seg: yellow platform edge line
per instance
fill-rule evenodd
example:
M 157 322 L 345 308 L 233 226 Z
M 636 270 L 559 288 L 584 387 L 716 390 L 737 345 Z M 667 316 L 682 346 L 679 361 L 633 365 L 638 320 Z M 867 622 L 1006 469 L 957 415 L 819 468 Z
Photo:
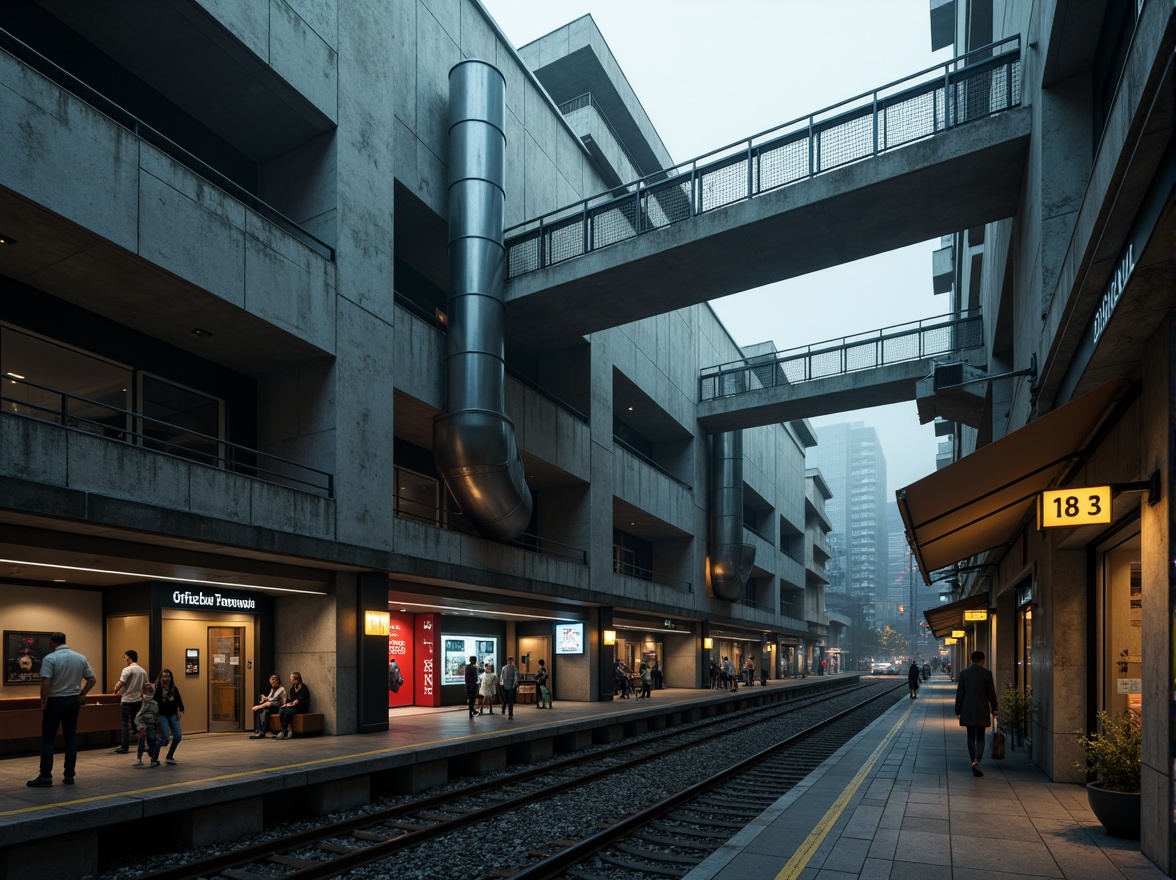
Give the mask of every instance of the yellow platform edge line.
M 822 844 L 879 759 L 905 724 L 914 707 L 913 703 L 905 710 L 884 739 L 877 747 L 866 762 L 846 787 L 777 875 L 773 880 L 796 880 L 804 870 L 813 856 Z

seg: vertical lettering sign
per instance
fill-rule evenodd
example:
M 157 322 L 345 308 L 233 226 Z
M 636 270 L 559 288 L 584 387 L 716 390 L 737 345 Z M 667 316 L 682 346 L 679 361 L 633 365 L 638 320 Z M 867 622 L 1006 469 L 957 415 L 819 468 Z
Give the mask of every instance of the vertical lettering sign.
M 1086 487 L 1047 491 L 1041 493 L 1038 511 L 1039 528 L 1072 527 L 1093 524 L 1106 524 L 1111 522 L 1111 490 L 1109 486 Z
M 440 615 L 434 614 L 415 614 L 414 646 L 415 678 L 415 705 L 428 706 L 440 706 L 440 691 L 436 679 L 437 645 L 440 629 Z

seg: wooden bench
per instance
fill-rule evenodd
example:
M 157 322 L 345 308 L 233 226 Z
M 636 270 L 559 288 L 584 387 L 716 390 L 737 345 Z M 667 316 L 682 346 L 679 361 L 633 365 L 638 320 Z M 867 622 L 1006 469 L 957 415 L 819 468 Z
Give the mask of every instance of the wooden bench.
M 40 738 L 41 734 L 42 715 L 39 696 L 0 698 L 0 740 Z M 85 703 L 79 715 L 77 730 L 79 734 L 121 731 L 120 696 L 115 694 L 91 694 L 85 698 Z
M 290 728 L 295 735 L 307 735 L 322 734 L 324 730 L 324 715 L 320 713 L 307 713 L 294 714 L 290 723 Z M 278 712 L 273 712 L 269 717 L 269 729 L 274 732 L 280 731 L 281 727 Z

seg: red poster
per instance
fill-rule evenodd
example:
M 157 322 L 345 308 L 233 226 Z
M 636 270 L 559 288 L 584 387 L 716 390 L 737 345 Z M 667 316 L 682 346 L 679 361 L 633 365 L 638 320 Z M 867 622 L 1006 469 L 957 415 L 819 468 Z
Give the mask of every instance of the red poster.
M 414 614 L 391 613 L 389 623 L 388 656 L 390 669 L 393 659 L 397 663 L 404 681 L 397 691 L 393 692 L 390 685 L 388 695 L 388 707 L 399 707 L 413 705 L 414 699 Z
M 433 707 L 440 706 L 440 671 L 437 664 L 439 654 L 438 645 L 440 637 L 441 616 L 437 614 L 416 614 L 415 619 L 414 666 L 412 680 L 414 687 L 416 705 Z

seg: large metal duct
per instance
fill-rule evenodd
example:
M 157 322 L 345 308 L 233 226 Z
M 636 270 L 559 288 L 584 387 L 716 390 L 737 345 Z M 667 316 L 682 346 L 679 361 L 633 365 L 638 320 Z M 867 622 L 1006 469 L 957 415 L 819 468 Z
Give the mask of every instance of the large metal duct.
M 470 522 L 485 536 L 507 542 L 524 532 L 530 520 L 533 500 L 526 482 L 513 424 L 505 414 L 504 333 L 503 291 L 505 262 L 503 239 L 505 194 L 505 86 L 502 74 L 489 63 L 467 59 L 450 70 L 448 215 L 449 219 L 449 274 L 446 412 L 434 420 L 434 458 L 444 482 Z
M 712 590 L 715 596 L 726 601 L 736 601 L 743 598 L 755 556 L 755 546 L 743 543 L 743 463 L 742 430 L 713 434 L 711 438 L 710 535 L 710 566 Z

